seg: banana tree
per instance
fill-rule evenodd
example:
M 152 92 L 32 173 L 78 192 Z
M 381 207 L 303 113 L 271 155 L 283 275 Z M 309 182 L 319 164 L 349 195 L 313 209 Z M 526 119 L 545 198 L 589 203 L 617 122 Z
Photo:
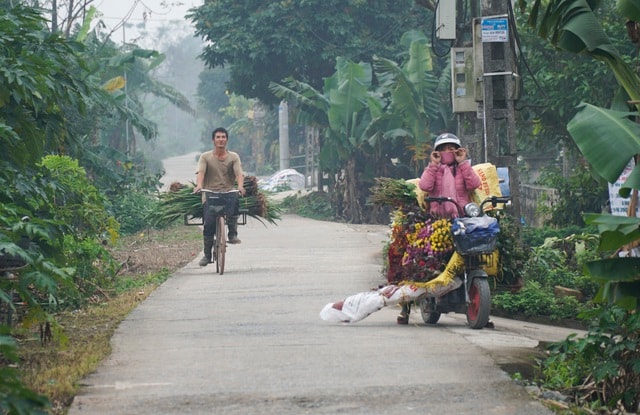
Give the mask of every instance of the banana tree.
M 372 120 L 380 115 L 382 110 L 381 102 L 378 96 L 371 92 L 372 84 L 372 67 L 365 63 L 357 64 L 343 58 L 337 58 L 336 71 L 333 76 L 326 78 L 322 93 L 306 84 L 289 79 L 282 84 L 271 83 L 271 91 L 278 97 L 295 100 L 302 114 L 302 118 L 321 127 L 323 131 L 319 157 L 321 168 L 338 176 L 341 190 L 338 194 L 338 214 L 351 222 L 358 223 L 363 221 L 362 203 L 364 198 L 360 176 L 366 175 L 363 171 L 372 164 L 363 163 L 365 153 L 369 152 L 371 148 L 367 130 Z
M 428 39 L 420 32 L 412 31 L 406 33 L 404 38 L 409 44 L 408 60 L 401 65 L 389 59 L 374 57 L 374 67 L 375 73 L 380 83 L 379 91 L 389 92 L 391 97 L 389 108 L 372 124 L 372 130 L 377 130 L 387 138 L 398 138 L 403 140 L 406 147 L 411 151 L 411 163 L 414 167 L 428 158 L 427 152 L 430 147 L 432 140 L 431 130 L 435 122 L 440 121 L 440 127 L 444 127 L 442 112 L 440 108 L 439 81 L 433 71 L 433 63 Z
M 631 159 L 640 154 L 640 127 L 632 120 L 638 117 L 637 109 L 640 104 L 640 78 L 624 60 L 604 32 L 595 13 L 595 9 L 602 2 L 595 0 L 535 0 L 532 6 L 529 23 L 538 29 L 538 34 L 557 46 L 575 53 L 584 53 L 607 64 L 636 109 L 634 112 L 609 110 L 582 103 L 580 110 L 567 126 L 569 133 L 595 172 L 611 183 L 616 182 Z M 629 309 L 640 309 L 640 258 L 629 253 L 624 258 L 617 255 L 610 258 L 588 263 L 585 268 L 591 276 L 602 282 L 599 298 L 615 303 Z M 589 214 L 585 216 L 585 223 L 597 225 L 601 234 L 600 249 L 606 251 L 633 253 L 632 249 L 640 240 L 640 218 L 615 216 L 606 214 Z M 637 164 L 621 187 L 620 196 L 637 198 L 637 191 L 640 187 L 640 168 Z M 640 20 L 640 0 L 617 0 L 618 9 L 623 16 L 633 21 Z M 520 5 L 526 5 L 526 0 L 520 0 Z
M 609 110 L 583 103 L 580 110 L 567 126 L 569 132 L 579 148 L 596 173 L 611 183 L 616 182 L 630 161 L 631 156 L 640 154 L 640 126 L 631 119 L 637 117 L 637 112 L 626 112 Z M 640 296 L 640 257 L 628 255 L 590 262 L 586 264 L 586 271 L 594 278 L 603 284 L 597 298 L 612 302 L 629 309 L 639 308 L 638 300 Z M 629 252 L 640 240 L 640 218 L 636 217 L 615 216 L 608 214 L 586 214 L 585 223 L 598 226 L 601 235 L 600 248 L 602 252 Z M 640 187 L 640 169 L 636 166 L 621 187 L 619 192 L 621 196 L 637 198 L 637 191 Z

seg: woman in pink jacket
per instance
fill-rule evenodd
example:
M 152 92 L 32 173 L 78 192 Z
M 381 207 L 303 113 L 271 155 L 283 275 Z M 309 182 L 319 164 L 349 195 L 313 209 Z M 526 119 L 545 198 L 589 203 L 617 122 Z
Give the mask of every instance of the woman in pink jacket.
M 463 207 L 470 202 L 470 193 L 481 186 L 481 180 L 467 159 L 467 149 L 462 148 L 460 139 L 452 133 L 445 133 L 438 136 L 434 143 L 434 150 L 430 156 L 430 163 L 425 169 L 418 183 L 419 187 L 429 195 L 435 197 L 449 197 L 455 200 L 459 206 Z M 464 259 L 455 251 L 441 274 L 426 283 L 418 283 L 429 292 L 439 296 L 443 295 L 459 287 L 462 282 L 457 276 L 464 266 Z M 459 216 L 458 207 L 452 203 L 442 203 L 432 202 L 429 209 L 431 215 L 438 218 L 454 218 Z M 403 303 L 401 313 L 397 318 L 397 324 L 408 324 L 410 311 L 410 303 Z
M 470 201 L 470 193 L 481 186 L 481 182 L 479 177 L 472 168 L 467 156 L 467 150 L 461 147 L 461 140 L 452 133 L 445 133 L 438 136 L 434 143 L 434 150 L 430 156 L 430 163 L 424 170 L 419 182 L 419 187 L 431 196 L 438 197 L 452 197 L 462 208 Z M 442 218 L 453 218 L 459 216 L 456 206 L 451 203 L 442 203 L 432 202 L 430 208 L 430 213 L 434 216 Z

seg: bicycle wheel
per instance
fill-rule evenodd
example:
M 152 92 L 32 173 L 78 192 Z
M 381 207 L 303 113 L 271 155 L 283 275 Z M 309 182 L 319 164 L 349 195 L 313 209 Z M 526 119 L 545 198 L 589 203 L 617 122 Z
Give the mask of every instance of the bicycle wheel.
M 218 216 L 216 226 L 216 239 L 215 243 L 216 257 L 216 272 L 223 276 L 225 263 L 226 243 L 226 237 L 225 220 L 224 216 Z

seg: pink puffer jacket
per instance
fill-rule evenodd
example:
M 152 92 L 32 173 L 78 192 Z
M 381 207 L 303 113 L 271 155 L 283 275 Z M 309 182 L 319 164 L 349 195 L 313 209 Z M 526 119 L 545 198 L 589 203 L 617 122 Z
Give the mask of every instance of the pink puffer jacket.
M 456 173 L 454 177 L 457 203 L 462 207 L 470 202 L 470 193 L 481 186 L 481 182 L 479 177 L 472 167 L 469 161 L 467 160 L 456 166 Z M 435 197 L 442 196 L 442 182 L 444 165 L 441 164 L 437 165 L 430 163 L 424 170 L 419 182 L 419 187 L 429 195 Z M 446 208 L 437 203 L 431 203 L 430 210 L 431 213 L 441 217 L 450 215 L 446 214 Z

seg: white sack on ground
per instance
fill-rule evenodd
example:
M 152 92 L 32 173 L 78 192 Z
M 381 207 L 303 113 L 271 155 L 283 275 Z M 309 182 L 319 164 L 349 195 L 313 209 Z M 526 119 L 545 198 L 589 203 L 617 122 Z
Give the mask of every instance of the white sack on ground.
M 384 307 L 413 301 L 426 293 L 426 289 L 408 285 L 396 286 L 398 285 L 389 285 L 374 291 L 360 293 L 347 297 L 345 300 L 327 304 L 320 312 L 320 317 L 326 321 L 338 323 L 353 323 L 361 320 Z

